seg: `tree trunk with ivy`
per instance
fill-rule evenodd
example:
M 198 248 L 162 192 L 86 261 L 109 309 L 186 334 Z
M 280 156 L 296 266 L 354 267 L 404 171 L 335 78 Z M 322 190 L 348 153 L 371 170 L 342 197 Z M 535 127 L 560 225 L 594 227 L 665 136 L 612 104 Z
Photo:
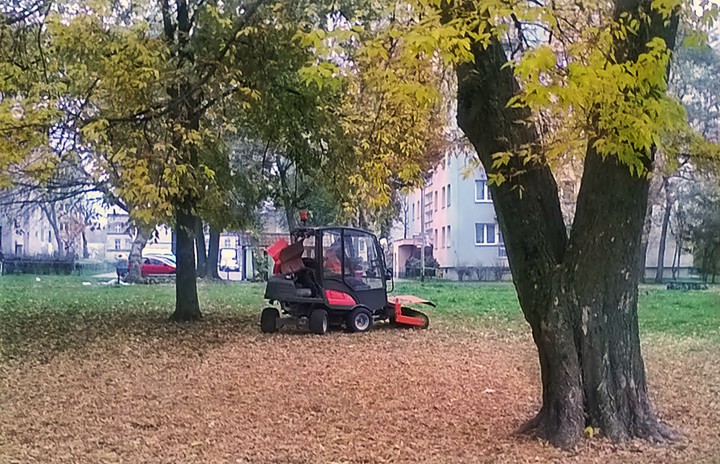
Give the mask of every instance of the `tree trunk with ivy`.
M 547 163 L 527 165 L 516 155 L 502 173 L 514 172 L 516 177 L 499 185 L 490 185 L 498 222 L 505 241 L 508 258 L 520 304 L 538 349 L 542 384 L 542 408 L 523 428 L 561 447 L 571 447 L 580 439 L 586 426 L 591 426 L 614 440 L 637 438 L 664 440 L 673 437 L 672 431 L 658 421 L 650 405 L 639 339 L 637 312 L 640 246 L 648 199 L 648 178 L 634 175 L 613 156 L 602 158 L 589 142 L 572 234 L 568 237 L 563 221 L 556 182 Z M 530 111 L 525 107 L 508 108 L 505 103 L 520 91 L 501 44 L 495 40 L 485 49 L 477 44 L 473 47 L 474 61 L 458 67 L 458 123 L 476 150 L 479 158 L 488 173 L 495 174 L 492 155 L 499 152 L 516 152 L 518 147 L 539 142 L 534 128 L 516 122 L 529 119 Z M 672 46 L 677 23 L 675 19 L 667 27 L 655 21 L 641 36 L 615 43 L 617 56 L 624 60 L 636 60 L 651 37 L 663 37 Z M 649 6 L 636 0 L 621 0 L 616 5 L 616 18 L 624 11 L 635 11 Z M 654 153 L 641 153 L 649 170 Z M 521 196 L 513 186 L 516 182 L 524 188 Z

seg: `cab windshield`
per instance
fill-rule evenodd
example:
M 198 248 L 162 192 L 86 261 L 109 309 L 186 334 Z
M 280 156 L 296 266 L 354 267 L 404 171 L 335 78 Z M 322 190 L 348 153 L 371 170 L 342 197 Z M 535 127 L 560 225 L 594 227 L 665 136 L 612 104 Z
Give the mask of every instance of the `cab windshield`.
M 382 269 L 382 261 L 376 241 L 373 235 L 360 231 L 338 229 L 340 230 L 326 230 L 323 234 L 323 274 L 325 279 L 342 280 L 354 290 L 366 290 L 383 288 L 384 284 Z

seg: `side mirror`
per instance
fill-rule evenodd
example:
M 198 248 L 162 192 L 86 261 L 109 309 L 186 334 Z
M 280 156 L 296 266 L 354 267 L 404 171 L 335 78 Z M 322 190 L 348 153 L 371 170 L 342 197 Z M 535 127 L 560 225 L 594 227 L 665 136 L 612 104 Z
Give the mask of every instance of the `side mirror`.
M 388 280 L 388 281 L 393 279 L 393 273 L 392 269 L 386 269 L 386 272 L 385 279 Z

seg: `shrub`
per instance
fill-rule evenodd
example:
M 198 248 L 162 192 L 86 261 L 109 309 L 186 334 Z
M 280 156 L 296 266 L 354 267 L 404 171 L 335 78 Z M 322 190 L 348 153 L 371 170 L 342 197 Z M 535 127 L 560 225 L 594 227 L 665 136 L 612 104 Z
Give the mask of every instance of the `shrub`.
M 61 259 L 48 257 L 5 256 L 3 260 L 3 274 L 46 274 L 69 275 L 75 270 L 75 262 L 73 258 L 65 259 Z

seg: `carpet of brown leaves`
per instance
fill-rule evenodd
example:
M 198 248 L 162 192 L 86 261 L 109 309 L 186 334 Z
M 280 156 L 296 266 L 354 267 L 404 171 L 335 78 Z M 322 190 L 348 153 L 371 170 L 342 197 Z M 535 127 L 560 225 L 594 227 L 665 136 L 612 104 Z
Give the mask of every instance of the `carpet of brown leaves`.
M 486 463 L 563 462 L 640 463 L 675 462 L 700 463 L 720 462 L 720 353 L 708 342 L 657 337 L 645 342 L 645 353 L 654 400 L 663 418 L 682 431 L 683 437 L 676 445 L 653 446 L 642 442 L 614 445 L 600 438 L 585 439 L 574 452 L 559 451 L 536 439 L 513 434 L 517 427 L 538 408 L 538 367 L 531 339 L 522 333 L 457 328 L 439 323 L 427 331 L 392 330 L 381 328 L 362 336 L 338 332 L 322 337 L 295 332 L 265 336 L 250 324 L 228 324 L 210 318 L 198 324 L 183 327 L 150 320 L 53 353 L 0 361 L 0 463 L 217 463 L 342 463 L 424 462 L 429 463 Z

